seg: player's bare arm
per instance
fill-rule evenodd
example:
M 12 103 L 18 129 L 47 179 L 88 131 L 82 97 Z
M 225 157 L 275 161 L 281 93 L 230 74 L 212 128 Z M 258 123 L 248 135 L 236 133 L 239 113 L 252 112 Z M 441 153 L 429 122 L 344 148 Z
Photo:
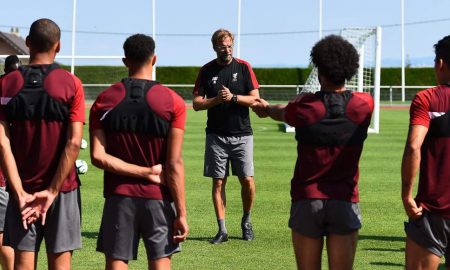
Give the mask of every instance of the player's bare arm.
M 269 117 L 270 117 L 275 120 L 280 121 L 285 121 L 285 116 L 284 118 L 285 112 L 286 104 L 277 104 L 273 105 L 269 105 L 268 112 Z
M 285 118 L 285 110 L 287 105 L 285 104 L 277 104 L 275 105 L 268 105 L 267 108 L 267 112 L 268 116 L 275 120 L 287 122 Z M 295 103 L 300 101 L 304 96 L 304 94 L 300 94 L 290 101 Z
M 199 95 L 194 95 L 193 102 L 193 109 L 196 111 L 202 110 L 206 110 L 215 106 L 219 104 L 223 103 L 223 101 L 221 95 L 217 95 L 216 97 L 211 98 L 207 98 L 203 96 Z
M 169 133 L 166 166 L 166 177 L 167 185 L 169 188 L 173 198 L 176 210 L 177 216 L 174 222 L 174 233 L 173 240 L 176 242 L 181 242 L 185 240 L 188 234 L 189 228 L 188 229 L 185 196 L 185 187 L 184 164 L 182 157 L 182 149 L 184 130 L 176 128 L 171 128 Z
M 19 202 L 24 192 L 21 180 L 19 176 L 15 159 L 12 153 L 9 136 L 9 127 L 7 123 L 3 121 L 0 121 L 0 153 L 2 157 L 1 161 L 1 165 L 10 186 Z
M 0 121 L 0 155 L 2 156 L 1 163 L 2 168 L 7 180 L 9 185 L 13 191 L 14 196 L 15 196 L 21 210 L 26 209 L 26 202 L 31 196 L 31 194 L 28 194 L 23 188 L 21 180 L 19 176 L 15 159 L 12 153 L 9 136 L 9 127 L 7 123 L 3 121 Z M 29 216 L 33 216 L 37 219 L 37 214 L 34 209 L 30 209 L 26 212 L 29 212 Z M 26 220 L 23 224 L 24 228 L 27 229 L 27 223 Z
M 422 215 L 422 207 L 417 205 L 413 197 L 413 186 L 415 178 L 420 166 L 421 156 L 421 147 L 423 143 L 425 137 L 428 131 L 427 127 L 419 125 L 412 125 L 409 130 L 404 152 L 402 162 L 401 172 L 402 182 L 402 188 L 401 195 L 403 203 L 406 213 L 410 218 L 415 219 Z
M 268 110 L 269 104 L 266 100 L 259 98 L 257 98 L 251 106 L 252 109 L 254 113 L 258 115 L 258 117 L 263 118 L 268 117 Z
M 257 98 L 259 99 L 255 99 L 255 102 L 251 105 L 252 109 L 258 116 L 262 118 L 265 117 L 270 117 L 275 120 L 280 121 L 284 121 L 284 115 L 286 104 L 280 104 L 270 105 L 266 100 Z
M 139 178 L 143 178 L 147 180 L 156 184 L 160 184 L 164 182 L 160 176 L 162 172 L 162 165 L 160 164 L 150 167 L 145 167 L 129 163 L 107 153 L 106 152 L 106 148 L 107 144 L 106 142 L 105 133 L 103 129 L 96 129 L 91 132 L 91 156 L 92 164 L 101 169 L 117 174 L 125 176 L 129 176 Z

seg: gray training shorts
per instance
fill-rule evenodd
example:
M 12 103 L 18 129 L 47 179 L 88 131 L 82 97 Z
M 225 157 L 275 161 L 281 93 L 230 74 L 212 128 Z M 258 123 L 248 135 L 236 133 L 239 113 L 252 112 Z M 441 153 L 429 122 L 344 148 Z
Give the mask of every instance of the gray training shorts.
M 229 165 L 231 162 L 232 174 L 239 177 L 254 176 L 253 153 L 253 135 L 245 136 L 221 136 L 211 133 L 206 135 L 204 170 L 204 176 L 209 177 L 222 179 L 229 175 Z
M 3 232 L 5 223 L 6 211 L 9 198 L 9 194 L 5 189 L 5 187 L 0 187 L 0 232 Z
M 291 208 L 291 213 L 289 223 L 290 228 L 299 233 L 308 237 L 315 238 L 326 236 L 330 234 L 346 235 L 355 232 L 361 228 L 361 213 L 358 204 L 346 201 L 329 199 L 330 200 L 318 199 L 308 199 L 297 201 L 292 203 Z
M 147 253 L 147 260 L 153 260 L 166 257 L 180 251 L 180 245 L 173 242 L 173 223 L 176 216 L 176 212 L 172 202 L 167 201 L 117 195 L 106 197 L 103 213 L 101 225 L 97 243 L 97 251 L 104 253 L 106 257 L 118 260 L 136 260 L 137 256 L 140 237 L 142 236 Z
M 450 233 L 450 221 L 430 212 L 424 210 L 422 216 L 419 218 L 414 220 L 410 219 L 408 223 L 405 224 L 405 230 L 408 238 L 412 240 L 416 243 L 439 257 L 445 256 L 445 263 L 446 267 L 450 267 L 450 245 L 449 241 Z
M 20 210 L 14 197 L 12 196 L 7 208 L 7 217 L 4 234 L 4 244 L 12 247 L 17 250 L 23 251 L 38 252 L 43 239 L 45 239 L 47 253 L 60 253 L 75 250 L 81 248 L 81 207 L 80 190 L 78 188 L 69 192 L 60 192 L 47 213 L 46 219 L 46 223 L 43 227 L 40 220 L 28 226 L 28 231 L 23 228 Z

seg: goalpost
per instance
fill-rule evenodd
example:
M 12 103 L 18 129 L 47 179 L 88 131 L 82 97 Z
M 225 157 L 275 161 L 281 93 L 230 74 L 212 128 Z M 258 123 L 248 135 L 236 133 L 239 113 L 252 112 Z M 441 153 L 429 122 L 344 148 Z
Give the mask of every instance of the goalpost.
M 359 54 L 359 68 L 357 74 L 350 80 L 346 82 L 346 88 L 353 91 L 366 92 L 370 93 L 374 99 L 374 109 L 371 123 L 369 127 L 369 133 L 379 133 L 380 96 L 381 55 L 381 27 L 373 27 L 371 28 L 346 28 L 341 31 L 340 35 L 351 43 L 357 50 Z M 301 92 L 315 92 L 320 90 L 320 85 L 318 78 L 317 68 L 314 67 L 306 81 L 304 86 Z

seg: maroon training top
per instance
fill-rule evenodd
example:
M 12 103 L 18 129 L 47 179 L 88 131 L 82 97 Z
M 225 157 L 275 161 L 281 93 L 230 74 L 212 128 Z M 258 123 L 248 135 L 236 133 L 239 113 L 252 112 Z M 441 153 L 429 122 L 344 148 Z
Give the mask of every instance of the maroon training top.
M 50 121 L 43 119 L 17 120 L 12 120 L 8 119 L 7 110 L 8 103 L 17 95 L 18 95 L 24 84 L 24 78 L 21 72 L 18 70 L 7 74 L 0 82 L 0 120 L 10 123 L 10 141 L 13 155 L 14 155 L 20 177 L 25 191 L 30 192 L 40 191 L 48 187 L 53 177 L 58 165 L 62 152 L 67 141 L 67 121 Z M 60 68 L 51 70 L 43 82 L 43 88 L 50 98 L 68 106 L 69 110 L 68 122 L 85 122 L 85 108 L 83 87 L 80 80 L 75 76 Z M 71 191 L 79 186 L 79 180 L 74 167 L 68 176 L 65 180 L 60 191 Z M 47 68 L 48 64 L 33 67 Z M 24 111 L 29 108 L 23 108 Z
M 291 196 L 293 201 L 304 199 L 336 199 L 354 202 L 359 202 L 358 189 L 359 172 L 358 165 L 363 146 L 363 141 L 365 140 L 373 109 L 373 100 L 370 94 L 346 91 L 342 93 L 330 93 L 302 94 L 290 101 L 285 110 L 285 121 L 296 129 L 298 143 L 297 148 L 298 155 L 293 178 L 291 182 Z M 323 100 L 331 100 L 326 105 Z M 319 97 L 323 94 L 324 98 Z
M 165 164 L 166 159 L 167 141 L 167 137 L 155 136 L 149 133 L 135 132 L 108 132 L 102 123 L 109 112 L 119 105 L 125 97 L 126 89 L 123 83 L 119 82 L 106 89 L 98 96 L 91 109 L 90 118 L 90 130 L 101 129 L 105 130 L 106 142 L 106 152 L 127 162 L 138 165 L 150 167 L 157 164 Z M 185 129 L 186 112 L 186 108 L 184 100 L 172 90 L 160 84 L 156 84 L 150 88 L 145 97 L 148 108 L 150 110 L 165 121 L 169 122 L 171 128 Z M 167 187 L 154 184 L 145 179 L 136 178 L 119 175 L 105 171 L 104 176 L 104 196 L 106 197 L 114 194 L 153 199 L 171 199 L 170 193 Z
M 440 85 L 417 93 L 411 104 L 410 111 L 410 125 L 421 125 L 428 128 L 428 132 L 422 145 L 418 193 L 417 192 L 416 201 L 427 210 L 437 214 L 446 219 L 450 219 L 450 114 L 450 87 L 447 85 Z

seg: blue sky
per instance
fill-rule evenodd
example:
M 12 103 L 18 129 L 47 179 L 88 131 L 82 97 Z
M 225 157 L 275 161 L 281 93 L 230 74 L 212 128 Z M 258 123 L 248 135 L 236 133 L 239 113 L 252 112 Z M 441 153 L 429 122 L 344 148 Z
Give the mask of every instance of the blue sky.
M 256 67 L 279 66 L 308 66 L 310 49 L 318 39 L 319 17 L 319 0 L 242 0 L 241 35 L 241 58 L 246 60 Z M 226 28 L 236 33 L 238 0 L 156 0 L 156 37 L 158 61 L 159 66 L 201 66 L 215 56 L 210 43 L 210 36 L 217 28 Z M 77 30 L 81 31 L 77 36 L 75 49 L 77 55 L 122 55 L 122 45 L 127 36 L 134 33 L 152 34 L 152 0 L 146 0 L 77 0 Z M 400 66 L 401 48 L 400 25 L 401 0 L 323 0 L 323 23 L 324 35 L 338 32 L 326 30 L 348 27 L 383 26 L 382 57 L 382 66 Z M 449 0 L 405 0 L 405 23 L 416 23 L 405 26 L 405 50 L 410 63 L 414 65 L 432 65 L 433 53 L 433 44 L 442 37 L 450 34 L 450 4 Z M 26 37 L 29 25 L 36 19 L 46 17 L 58 23 L 63 30 L 72 30 L 72 0 L 44 0 L 38 1 L 24 0 L 22 1 L 3 1 L 1 5 L 0 31 L 9 31 L 11 26 L 20 27 L 20 35 Z M 69 55 L 71 51 L 71 32 L 64 31 L 62 37 L 62 55 Z M 268 34 L 266 33 L 297 32 L 292 34 Z M 77 64 L 83 64 L 85 60 L 77 60 Z M 103 64 L 102 60 L 97 60 L 97 64 Z

